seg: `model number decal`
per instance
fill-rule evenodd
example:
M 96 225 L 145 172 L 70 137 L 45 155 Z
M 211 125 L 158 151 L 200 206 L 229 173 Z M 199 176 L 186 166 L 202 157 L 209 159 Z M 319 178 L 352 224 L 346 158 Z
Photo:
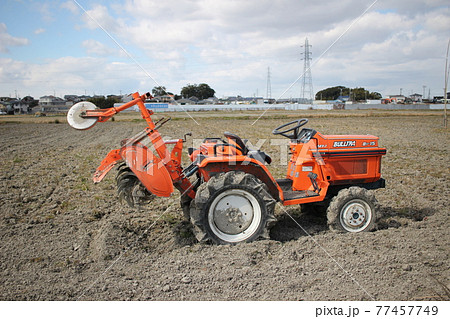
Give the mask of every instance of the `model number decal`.
M 351 147 L 356 145 L 356 141 L 335 141 L 333 145 L 333 147 Z

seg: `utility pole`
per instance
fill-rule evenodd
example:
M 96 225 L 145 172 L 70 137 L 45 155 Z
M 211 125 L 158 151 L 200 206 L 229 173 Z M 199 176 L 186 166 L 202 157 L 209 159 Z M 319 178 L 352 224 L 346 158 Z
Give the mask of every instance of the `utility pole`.
M 266 96 L 268 100 L 271 99 L 271 86 L 270 75 L 271 77 L 270 71 L 270 67 L 268 67 L 267 80 L 267 85 Z
M 304 61 L 303 70 L 303 75 L 301 93 L 301 97 L 306 104 L 310 103 L 312 104 L 314 100 L 313 91 L 312 79 L 310 63 L 311 59 L 312 52 L 310 51 L 311 45 L 309 45 L 308 38 L 305 39 L 304 49 L 302 60 Z

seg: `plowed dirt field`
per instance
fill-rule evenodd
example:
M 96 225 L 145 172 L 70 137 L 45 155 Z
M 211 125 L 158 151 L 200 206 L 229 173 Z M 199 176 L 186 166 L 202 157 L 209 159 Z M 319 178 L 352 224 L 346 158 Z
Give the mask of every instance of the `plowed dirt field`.
M 389 151 L 383 158 L 382 174 L 386 181 L 386 188 L 375 191 L 383 216 L 378 230 L 370 233 L 338 234 L 329 231 L 324 216 L 313 216 L 302 213 L 299 206 L 287 207 L 287 212 L 294 217 L 295 223 L 279 206 L 276 211 L 278 222 L 271 231 L 271 239 L 233 246 L 216 246 L 197 243 L 183 217 L 178 192 L 167 198 L 157 198 L 149 209 L 137 211 L 118 201 L 113 170 L 100 184 L 93 185 L 91 175 L 110 149 L 118 148 L 122 139 L 133 136 L 146 126 L 137 115 L 117 116 L 115 122 L 99 123 L 89 131 L 77 131 L 69 127 L 63 118 L 0 117 L 0 300 L 449 300 L 449 249 L 450 245 L 449 220 L 449 131 L 443 129 L 441 117 L 435 112 L 379 112 L 371 111 L 335 112 L 293 111 L 289 112 L 271 112 L 252 125 L 259 114 L 192 113 L 199 126 L 185 114 L 173 115 L 174 119 L 159 130 L 167 138 L 180 138 L 187 132 L 192 132 L 185 149 L 196 139 L 219 136 L 225 131 L 231 131 L 259 146 L 274 158 L 270 171 L 279 179 L 285 174 L 287 152 L 270 132 L 276 127 L 295 118 L 310 117 L 308 126 L 324 134 L 372 134 L 380 137 L 380 144 Z

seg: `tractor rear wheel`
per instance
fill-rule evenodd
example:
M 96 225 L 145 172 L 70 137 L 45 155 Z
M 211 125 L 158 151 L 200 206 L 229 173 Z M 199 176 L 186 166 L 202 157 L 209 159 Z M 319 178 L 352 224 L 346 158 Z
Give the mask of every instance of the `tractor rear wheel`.
M 242 242 L 250 242 L 260 238 L 269 239 L 269 229 L 276 221 L 274 214 L 275 201 L 268 192 L 266 186 L 253 175 L 238 171 L 232 171 L 212 177 L 208 182 L 202 184 L 197 190 L 195 199 L 191 201 L 190 216 L 196 238 L 201 242 L 211 241 L 217 244 L 234 244 Z
M 375 229 L 380 215 L 378 207 L 378 203 L 373 193 L 363 188 L 354 186 L 340 191 L 335 197 L 333 197 L 327 210 L 327 216 L 329 228 L 334 231 L 339 232 L 367 232 Z

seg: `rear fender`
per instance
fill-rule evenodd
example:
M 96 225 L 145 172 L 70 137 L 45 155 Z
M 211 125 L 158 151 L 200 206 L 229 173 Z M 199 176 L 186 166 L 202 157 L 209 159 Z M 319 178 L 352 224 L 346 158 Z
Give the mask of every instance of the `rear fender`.
M 239 156 L 227 157 L 208 157 L 203 159 L 199 165 L 199 172 L 205 181 L 209 180 L 214 175 L 230 171 L 242 171 L 253 175 L 262 181 L 268 188 L 268 190 L 272 197 L 277 200 L 283 200 L 283 193 L 280 187 L 265 165 L 254 159 L 243 155 L 237 155 Z
M 120 150 L 121 158 L 123 159 L 145 187 L 154 195 L 164 197 L 169 197 L 172 193 L 174 189 L 172 180 L 169 173 L 161 159 L 153 154 L 147 147 L 140 143 L 136 143 L 124 147 Z

